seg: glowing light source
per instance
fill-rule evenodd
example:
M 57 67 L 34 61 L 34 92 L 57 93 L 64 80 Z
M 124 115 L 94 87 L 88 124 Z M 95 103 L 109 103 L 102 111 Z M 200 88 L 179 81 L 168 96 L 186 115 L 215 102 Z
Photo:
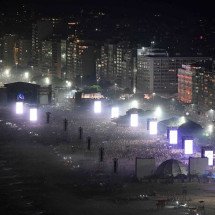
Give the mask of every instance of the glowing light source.
M 170 129 L 169 132 L 169 144 L 177 144 L 178 142 L 178 130 L 176 129 Z
M 29 72 L 25 72 L 24 74 L 24 78 L 27 79 L 29 78 Z
M 161 117 L 162 112 L 161 107 L 158 106 L 156 109 L 154 115 L 155 113 L 155 117 Z
M 112 107 L 111 112 L 111 118 L 118 118 L 119 116 L 119 108 L 117 107 Z
M 138 101 L 137 100 L 133 100 L 131 104 L 132 108 L 138 108 Z
M 190 155 L 193 154 L 193 140 L 191 139 L 185 139 L 184 142 L 184 152 L 186 155 Z
M 208 132 L 211 133 L 213 132 L 213 125 L 211 124 L 212 125 L 208 125 Z
M 101 101 L 94 101 L 94 113 L 101 113 Z
M 10 69 L 6 69 L 4 72 L 4 73 L 6 77 L 10 77 Z
M 30 108 L 30 121 L 37 121 L 37 108 Z
M 179 118 L 179 123 L 180 125 L 185 123 L 186 121 L 186 120 L 185 116 L 183 116 Z
M 70 81 L 66 81 L 66 85 L 68 88 L 72 86 L 72 83 Z
M 209 166 L 213 166 L 213 151 L 211 150 L 205 150 L 204 155 L 204 156 L 208 158 L 208 164 Z
M 50 84 L 50 80 L 47 76 L 45 79 L 45 82 L 48 86 Z
M 133 127 L 138 127 L 138 114 L 131 114 L 130 117 L 130 126 Z
M 23 114 L 23 102 L 16 102 L 16 114 Z
M 156 135 L 157 133 L 157 120 L 150 120 L 149 123 L 149 131 L 150 135 Z

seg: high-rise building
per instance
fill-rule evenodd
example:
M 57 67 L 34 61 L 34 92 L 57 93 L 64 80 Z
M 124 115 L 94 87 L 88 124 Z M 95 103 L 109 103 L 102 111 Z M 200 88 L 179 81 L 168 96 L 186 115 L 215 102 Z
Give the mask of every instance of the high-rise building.
M 130 47 L 128 43 L 121 43 L 123 44 L 118 44 L 116 48 L 116 69 L 114 69 L 115 72 L 114 77 L 118 85 L 123 88 L 128 88 L 132 89 L 133 81 L 133 51 L 131 47 Z
M 96 51 L 94 43 L 91 41 L 87 41 L 81 40 L 77 38 L 72 37 L 68 37 L 67 42 L 67 52 L 66 56 L 67 70 L 66 78 L 70 80 L 77 86 L 82 86 L 83 84 L 87 84 L 94 83 L 96 79 Z
M 206 111 L 214 108 L 215 88 L 215 76 L 214 72 L 212 68 L 212 60 L 211 59 L 204 61 L 200 61 L 196 63 L 184 65 L 178 70 L 178 100 L 183 103 L 192 104 L 194 104 L 198 106 L 201 110 Z
M 61 40 L 61 78 L 66 79 L 66 40 Z
M 57 45 L 56 44 L 57 39 L 58 40 L 61 39 L 62 35 L 62 33 L 66 27 L 63 23 L 61 19 L 50 18 L 48 19 L 42 19 L 33 24 L 32 29 L 32 55 L 33 65 L 35 69 L 35 71 L 42 72 L 42 63 L 41 65 L 42 59 L 42 45 L 43 41 L 48 41 L 46 40 L 53 41 L 53 43 L 52 45 L 54 50 Z
M 17 61 L 19 65 L 20 66 L 24 68 L 26 68 L 30 66 L 31 62 L 31 40 L 25 39 L 19 39 L 17 46 L 18 50 L 17 57 Z
M 3 38 L 3 63 L 4 67 L 10 67 L 10 68 L 15 66 L 17 62 L 17 57 L 16 59 L 17 53 L 17 48 L 16 46 L 18 38 L 17 35 L 9 34 L 5 34 Z
M 143 47 L 142 49 L 137 49 L 137 91 L 147 94 L 157 93 L 166 94 L 170 94 L 177 93 L 178 79 L 177 77 L 178 69 L 181 68 L 182 64 L 188 64 L 208 59 L 209 58 L 203 57 L 180 57 L 178 56 L 174 57 L 170 57 L 166 51 L 161 49 L 147 48 Z
M 56 39 L 50 39 L 52 40 L 48 40 L 42 41 L 42 47 L 41 64 L 42 74 L 44 74 L 54 76 L 61 78 L 61 41 L 60 41 Z
M 107 81 L 113 84 L 117 84 L 119 87 L 132 89 L 133 77 L 133 50 L 127 42 L 123 42 L 115 44 L 111 43 L 106 43 L 103 45 L 101 47 L 100 55 L 96 62 L 96 72 L 97 82 L 101 81 Z

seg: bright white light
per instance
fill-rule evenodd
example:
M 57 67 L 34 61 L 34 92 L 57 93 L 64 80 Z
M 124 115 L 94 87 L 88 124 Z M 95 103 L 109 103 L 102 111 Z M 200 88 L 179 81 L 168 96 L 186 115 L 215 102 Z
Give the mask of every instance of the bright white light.
M 161 117 L 162 111 L 160 107 L 158 106 L 155 111 L 155 117 Z
M 94 101 L 94 113 L 101 113 L 101 101 Z
M 178 131 L 176 130 L 169 130 L 169 144 L 177 144 L 178 142 Z
M 7 68 L 4 72 L 5 76 L 8 77 L 10 76 L 10 70 L 8 69 Z
M 213 166 L 213 151 L 211 150 L 207 150 L 206 152 L 205 150 L 204 156 L 208 158 L 208 164 L 209 166 Z
M 118 118 L 119 116 L 119 108 L 117 107 L 112 107 L 111 112 L 111 118 Z
M 157 121 L 153 120 L 154 121 L 149 121 L 149 133 L 152 135 L 156 135 L 157 133 Z
M 45 79 L 45 82 L 48 86 L 50 84 L 50 80 L 47 76 Z
M 23 114 L 23 102 L 16 102 L 16 114 Z
M 180 124 L 184 124 L 186 122 L 186 118 L 183 116 L 179 118 L 179 122 Z
M 29 72 L 25 72 L 24 74 L 24 78 L 27 79 L 29 78 Z
M 138 114 L 131 114 L 130 117 L 130 126 L 133 127 L 138 127 Z
M 72 85 L 73 84 L 69 81 L 66 81 L 66 85 L 67 87 L 71 87 Z
M 193 154 L 193 140 L 184 140 L 184 152 L 186 155 L 190 155 Z
M 137 100 L 133 100 L 131 104 L 132 108 L 138 108 L 138 101 Z
M 208 132 L 211 133 L 213 132 L 213 125 L 208 125 Z
M 37 121 L 37 108 L 31 108 L 30 111 L 30 121 Z

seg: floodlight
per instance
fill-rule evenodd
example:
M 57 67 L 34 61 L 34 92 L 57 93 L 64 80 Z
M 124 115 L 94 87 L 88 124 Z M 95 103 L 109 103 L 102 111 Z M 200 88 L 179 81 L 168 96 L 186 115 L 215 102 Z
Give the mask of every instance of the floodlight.
M 185 139 L 184 142 L 184 152 L 186 155 L 190 155 L 193 154 L 193 140 L 189 139 Z
M 23 102 L 16 102 L 16 114 L 23 114 Z
M 6 77 L 10 77 L 10 69 L 6 69 L 4 72 L 4 73 Z
M 119 108 L 117 107 L 112 107 L 111 112 L 111 118 L 118 118 L 119 116 Z
M 155 113 L 154 113 L 156 117 L 161 117 L 162 112 L 161 107 L 158 106 L 155 111 Z
M 29 78 L 29 72 L 25 72 L 24 74 L 24 78 L 27 79 Z
M 133 127 L 138 127 L 138 114 L 131 114 L 130 117 L 130 126 Z
M 50 80 L 47 76 L 45 79 L 45 82 L 48 86 L 50 84 Z
M 208 164 L 209 166 L 213 166 L 213 151 L 211 150 L 207 150 L 204 152 L 204 156 L 208 158 Z
M 30 121 L 37 121 L 37 108 L 30 108 Z
M 137 100 L 133 100 L 131 104 L 132 108 L 138 108 L 138 101 Z
M 157 133 L 157 121 L 156 120 L 153 120 L 149 121 L 149 133 L 152 135 L 156 135 Z
M 94 101 L 94 113 L 101 113 L 101 101 Z

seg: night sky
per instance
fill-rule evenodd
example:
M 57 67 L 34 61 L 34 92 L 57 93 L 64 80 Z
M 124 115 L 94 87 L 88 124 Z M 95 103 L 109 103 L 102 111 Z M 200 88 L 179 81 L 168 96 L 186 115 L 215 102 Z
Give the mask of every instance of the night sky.
M 18 1 L 15 3 L 11 0 L 7 1 L 1 1 L 2 3 L 1 11 L 8 10 L 12 10 L 16 8 L 15 4 L 19 5 L 20 2 L 24 2 L 28 4 L 33 10 L 37 10 L 44 15 L 67 15 L 71 13 L 77 13 L 81 9 L 89 10 L 94 9 L 99 9 L 101 8 L 110 11 L 114 14 L 119 15 L 124 12 L 134 16 L 138 13 L 144 13 L 149 7 L 151 11 L 152 10 L 160 10 L 164 11 L 168 13 L 179 13 L 184 15 L 188 15 L 188 14 L 196 16 L 213 17 L 213 8 L 212 1 L 208 2 L 204 1 L 166 0 L 162 1 L 154 0 L 51 0 L 44 0 L 24 1 Z M 10 3 L 13 2 L 13 4 Z

